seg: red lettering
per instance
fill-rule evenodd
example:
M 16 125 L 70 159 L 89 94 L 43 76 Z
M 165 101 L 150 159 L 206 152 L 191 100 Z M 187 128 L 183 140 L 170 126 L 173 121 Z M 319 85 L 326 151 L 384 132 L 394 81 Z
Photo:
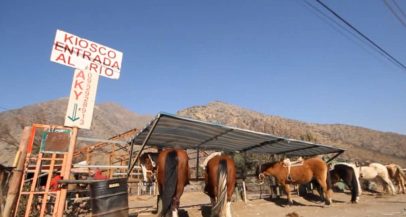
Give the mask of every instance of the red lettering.
M 63 53 L 59 55 L 55 60 L 57 63 L 57 61 L 61 61 L 65 64 L 69 65 L 73 67 L 74 67 L 76 66 L 72 63 L 71 62 L 71 58 L 72 57 L 68 56 L 67 62 Z
M 90 62 L 91 58 L 90 60 L 91 52 L 87 51 L 84 51 L 83 56 L 84 60 L 86 57 Z
M 85 76 L 84 71 L 81 70 L 76 76 L 75 78 L 78 79 L 79 78 L 83 78 L 81 79 L 85 80 Z
M 59 55 L 55 60 L 56 61 L 62 60 L 62 62 L 66 64 L 65 57 L 63 53 Z
M 93 58 L 93 62 L 98 62 L 100 65 L 102 63 L 100 58 L 99 55 L 96 55 L 94 59 Z
M 90 71 L 94 70 L 94 72 L 97 72 L 98 65 L 97 64 L 92 62 L 93 63 L 90 63 L 89 71 L 90 69 Z
M 108 66 L 110 66 L 111 62 L 112 61 L 108 58 L 104 58 L 103 61 L 103 65 Z
M 106 48 L 104 47 L 100 47 L 99 49 L 99 53 L 102 55 L 106 55 L 106 52 L 102 53 L 102 48 L 105 52 L 106 50 Z
M 79 46 L 83 48 L 87 48 L 88 46 L 88 42 L 85 40 L 81 39 L 79 42 Z
M 114 72 L 111 68 L 106 68 L 105 71 L 104 75 L 105 74 L 107 76 L 111 76 L 115 73 Z
M 58 51 L 62 51 L 60 52 L 64 51 L 63 48 L 64 48 L 63 43 L 57 41 L 56 43 L 55 41 L 55 44 L 54 49 Z M 63 49 L 58 49 L 61 48 Z
M 70 44 L 74 43 L 72 41 L 72 38 L 75 36 L 71 35 L 65 34 L 64 40 L 65 44 L 68 40 L 70 43 Z
M 83 92 L 76 92 L 76 90 L 74 90 L 75 98 L 77 101 L 79 97 L 82 93 Z
M 76 56 L 80 56 L 79 55 L 81 51 L 81 49 L 77 48 L 76 49 Z
M 68 56 L 68 63 L 67 64 L 73 67 L 76 66 L 72 63 L 71 62 L 71 56 Z
M 75 45 L 78 45 L 78 37 L 75 37 Z
M 98 65 L 94 62 L 90 64 L 90 69 L 89 69 L 91 72 L 95 72 L 99 74 L 103 74 L 104 76 L 111 77 L 113 76 L 115 71 L 113 71 L 115 70 L 109 67 L 103 67 L 102 65 Z
M 109 57 L 113 59 L 117 56 L 116 55 L 115 51 L 111 50 L 109 50 L 107 54 L 108 56 Z
M 115 61 L 111 67 L 114 68 L 115 68 L 119 70 L 120 68 L 118 62 L 119 61 Z
M 73 54 L 74 52 L 74 47 L 70 47 L 67 45 L 65 45 L 64 50 L 65 54 L 67 50 L 68 53 L 69 51 L 69 54 Z
M 83 81 L 81 81 L 75 80 L 74 89 L 78 88 L 77 87 L 81 90 L 83 90 L 82 86 L 81 86 L 83 83 Z
M 91 43 L 90 48 L 91 53 L 92 52 L 96 52 L 97 50 L 97 44 L 93 43 Z

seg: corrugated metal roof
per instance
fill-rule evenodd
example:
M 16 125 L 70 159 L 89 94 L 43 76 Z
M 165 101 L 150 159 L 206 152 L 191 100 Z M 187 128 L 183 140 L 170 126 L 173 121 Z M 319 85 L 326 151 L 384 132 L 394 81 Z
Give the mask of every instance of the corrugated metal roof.
M 154 145 L 162 147 L 175 146 L 191 149 L 198 147 L 202 149 L 245 152 L 252 153 L 283 154 L 290 156 L 307 156 L 342 152 L 345 150 L 336 147 L 318 144 L 275 136 L 273 135 L 226 126 L 218 124 L 200 121 L 165 113 L 159 113 L 157 117 L 133 138 L 134 144 L 142 144 L 156 121 L 155 127 L 146 145 Z

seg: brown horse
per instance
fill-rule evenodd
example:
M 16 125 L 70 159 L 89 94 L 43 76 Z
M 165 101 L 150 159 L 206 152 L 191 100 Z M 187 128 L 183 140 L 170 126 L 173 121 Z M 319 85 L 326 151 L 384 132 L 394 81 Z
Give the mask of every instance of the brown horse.
M 317 157 L 303 160 L 302 164 L 297 166 L 288 166 L 282 161 L 268 163 L 261 165 L 257 168 L 257 177 L 263 184 L 265 176 L 274 176 L 283 187 L 287 195 L 289 205 L 293 204 L 290 193 L 290 189 L 289 184 L 306 184 L 312 181 L 312 180 L 316 180 L 321 187 L 323 191 L 325 198 L 325 204 L 330 205 L 332 201 L 331 198 L 331 182 L 327 164 L 321 159 Z
M 406 176 L 402 169 L 399 165 L 395 164 L 388 164 L 390 165 L 386 165 L 390 178 L 396 182 L 398 187 L 398 193 L 402 193 L 405 194 L 405 180 Z
M 230 157 L 226 155 L 216 155 L 207 162 L 205 178 L 205 190 L 209 196 L 211 200 L 212 204 L 211 216 L 218 217 L 226 216 L 227 217 L 231 217 L 231 198 L 235 187 L 236 181 L 236 170 L 234 160 Z
M 156 177 L 156 164 L 158 157 L 159 153 L 153 152 L 146 152 L 141 155 L 139 160 L 140 162 L 141 168 L 143 175 L 143 179 L 144 183 L 151 183 L 155 181 Z
M 171 211 L 173 217 L 177 217 L 180 200 L 181 195 L 183 194 L 184 188 L 189 182 L 189 171 L 188 158 L 187 154 L 185 150 L 181 149 L 168 148 L 164 150 L 159 154 L 157 162 L 157 179 L 159 191 L 158 202 L 158 216 L 165 216 L 170 215 Z

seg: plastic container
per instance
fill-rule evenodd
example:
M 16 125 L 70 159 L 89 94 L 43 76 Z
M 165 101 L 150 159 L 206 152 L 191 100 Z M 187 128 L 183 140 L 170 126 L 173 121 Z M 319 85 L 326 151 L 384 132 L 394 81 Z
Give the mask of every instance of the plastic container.
M 115 179 L 105 180 L 97 182 L 90 184 L 90 194 L 91 200 L 92 216 L 113 217 L 128 217 L 128 195 L 127 178 L 121 178 L 119 179 Z

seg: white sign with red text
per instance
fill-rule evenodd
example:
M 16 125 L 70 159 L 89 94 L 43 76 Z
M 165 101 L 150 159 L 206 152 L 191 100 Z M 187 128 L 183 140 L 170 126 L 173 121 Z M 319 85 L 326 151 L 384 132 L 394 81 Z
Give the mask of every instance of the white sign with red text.
M 119 79 L 123 53 L 108 47 L 60 30 L 57 30 L 51 54 L 51 61 L 75 68 L 75 69 L 88 70 L 93 73 L 96 73 L 102 76 L 114 79 Z
M 77 127 L 84 129 L 90 129 L 91 125 L 94 107 L 96 95 L 99 76 L 98 74 L 93 73 L 88 70 L 82 70 L 76 69 L 74 74 L 66 117 L 65 118 L 65 126 Z

